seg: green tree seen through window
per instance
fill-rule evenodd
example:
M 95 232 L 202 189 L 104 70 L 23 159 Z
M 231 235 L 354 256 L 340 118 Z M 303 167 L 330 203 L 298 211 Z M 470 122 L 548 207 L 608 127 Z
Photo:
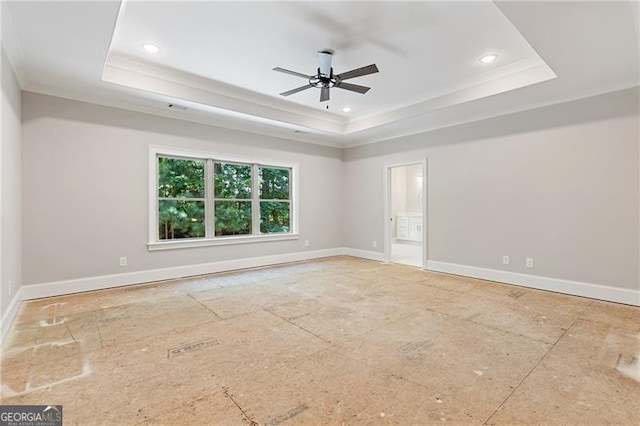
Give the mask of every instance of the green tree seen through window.
M 215 236 L 245 235 L 252 233 L 252 205 L 251 201 L 252 193 L 252 165 L 214 162 L 214 171 Z
M 260 233 L 283 233 L 290 232 L 291 226 L 290 221 L 290 169 L 276 168 L 260 167 L 260 179 L 259 183 L 260 191 Z
M 211 159 L 200 159 L 160 156 L 157 159 L 158 240 L 205 238 L 207 235 L 224 236 L 282 233 L 291 232 L 291 168 L 271 167 L 249 164 L 224 162 Z M 212 230 L 207 230 L 207 226 L 211 226 Z
M 205 237 L 205 204 L 204 200 L 205 192 L 204 186 L 205 160 L 192 160 L 163 157 L 158 157 L 158 214 L 159 240 Z

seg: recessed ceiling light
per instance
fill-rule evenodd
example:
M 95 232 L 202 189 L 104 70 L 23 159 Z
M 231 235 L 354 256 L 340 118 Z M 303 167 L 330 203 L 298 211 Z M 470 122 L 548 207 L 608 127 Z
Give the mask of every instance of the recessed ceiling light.
M 489 54 L 482 56 L 478 61 L 484 64 L 488 64 L 493 62 L 497 59 L 498 55 L 494 53 L 490 54 Z
M 346 113 L 350 112 L 351 111 L 351 107 L 347 106 L 346 106 L 342 108 L 342 111 Z
M 143 42 L 142 47 L 146 52 L 151 53 L 158 53 L 160 50 L 161 49 L 157 46 L 153 44 L 149 43 L 144 43 Z

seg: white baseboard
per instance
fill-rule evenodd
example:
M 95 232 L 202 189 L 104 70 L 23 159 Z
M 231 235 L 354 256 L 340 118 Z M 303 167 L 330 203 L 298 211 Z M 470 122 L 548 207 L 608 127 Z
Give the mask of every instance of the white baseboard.
M 20 287 L 14 296 L 11 300 L 7 308 L 3 313 L 0 319 L 0 345 L 3 342 L 6 335 L 9 330 L 14 319 L 18 312 L 21 305 L 22 299 L 22 287 Z
M 640 306 L 640 291 L 615 287 L 532 275 L 511 272 L 429 260 L 427 264 L 427 270 L 441 272 L 522 286 L 537 289 L 620 303 L 631 305 Z
M 350 248 L 344 247 L 342 254 L 349 256 L 357 257 L 366 259 L 371 260 L 383 262 L 384 260 L 384 253 L 370 251 Z
M 2 316 L 0 326 L 0 342 L 8 330 L 20 306 L 20 301 L 105 289 L 177 278 L 257 267 L 343 255 L 352 256 L 382 262 L 384 261 L 384 253 L 343 247 L 336 248 L 258 257 L 140 271 L 59 281 L 22 286 L 12 300 L 7 310 Z M 518 285 L 538 289 L 638 306 L 640 306 L 640 291 L 587 283 L 510 272 L 429 260 L 427 265 L 429 270 Z
M 342 255 L 344 250 L 343 248 L 328 249 L 309 251 L 231 260 L 201 264 L 190 265 L 99 276 L 28 285 L 22 286 L 22 300 L 28 300 L 103 289 L 113 288 L 156 281 L 228 271 L 286 263 Z

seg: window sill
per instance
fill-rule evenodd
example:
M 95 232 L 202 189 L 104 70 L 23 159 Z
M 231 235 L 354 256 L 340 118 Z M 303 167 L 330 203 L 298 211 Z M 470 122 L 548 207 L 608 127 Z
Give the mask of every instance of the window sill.
M 275 241 L 292 240 L 299 239 L 299 234 L 292 233 L 286 234 L 258 235 L 239 236 L 219 237 L 208 239 L 177 240 L 157 242 L 151 242 L 147 244 L 148 251 L 153 251 L 168 250 L 200 247 L 226 245 L 242 244 Z

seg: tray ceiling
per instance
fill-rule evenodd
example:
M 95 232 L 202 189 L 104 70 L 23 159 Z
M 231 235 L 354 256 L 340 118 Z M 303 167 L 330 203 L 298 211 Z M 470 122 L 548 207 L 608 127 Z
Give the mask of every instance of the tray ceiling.
M 144 1 L 104 2 L 8 2 L 2 5 L 16 39 L 3 41 L 24 89 L 144 111 L 184 119 L 330 145 L 345 146 L 381 140 L 631 86 L 638 84 L 638 35 L 631 2 L 415 2 L 149 2 Z M 336 74 L 375 62 L 381 72 L 349 81 L 372 88 L 364 95 L 332 88 L 330 102 L 319 103 L 319 89 L 312 88 L 285 98 L 277 94 L 304 84 L 304 79 L 272 71 L 277 66 L 311 75 L 317 71 L 317 50 L 334 49 L 333 66 Z M 495 61 L 484 65 L 479 59 L 490 52 L 498 55 Z M 143 49 L 143 43 L 152 43 L 161 49 L 153 54 Z M 168 103 L 180 104 L 188 109 L 167 109 Z M 600 55 L 589 68 L 589 55 Z M 608 60 L 607 70 L 599 61 Z

